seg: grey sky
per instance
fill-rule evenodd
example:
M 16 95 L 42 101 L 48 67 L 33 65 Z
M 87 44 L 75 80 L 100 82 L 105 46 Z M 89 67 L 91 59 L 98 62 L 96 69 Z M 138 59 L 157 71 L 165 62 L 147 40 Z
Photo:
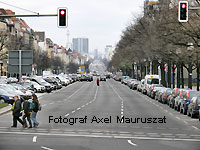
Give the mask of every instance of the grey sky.
M 106 45 L 115 45 L 119 41 L 121 33 L 129 23 L 133 17 L 142 14 L 143 8 L 144 0 L 0 0 L 0 1 L 4 2 L 34 11 L 41 13 L 53 14 L 57 13 L 57 7 L 68 7 L 69 16 L 69 25 L 67 29 L 61 29 L 57 28 L 57 17 L 35 18 L 23 18 L 33 30 L 38 31 L 45 31 L 47 37 L 51 38 L 57 44 L 66 46 L 67 38 L 66 34 L 68 29 L 70 32 L 70 42 L 73 37 L 89 37 L 89 49 L 91 53 L 96 48 L 103 52 Z M 5 9 L 9 9 L 13 10 L 17 14 L 30 14 L 29 12 L 23 11 L 19 9 L 8 6 L 0 3 L 0 7 Z

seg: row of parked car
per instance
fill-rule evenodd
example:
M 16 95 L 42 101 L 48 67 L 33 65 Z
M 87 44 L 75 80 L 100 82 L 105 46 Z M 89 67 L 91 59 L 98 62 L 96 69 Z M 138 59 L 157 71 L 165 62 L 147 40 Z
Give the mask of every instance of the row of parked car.
M 185 115 L 187 115 L 191 117 L 191 118 L 198 117 L 200 121 L 200 92 L 198 91 L 193 90 L 189 89 L 177 88 L 171 89 L 173 88 L 167 88 L 160 84 L 159 80 L 155 80 L 158 78 L 156 77 L 150 76 L 140 81 L 138 81 L 135 79 L 133 79 L 128 76 L 122 76 L 121 79 L 121 83 L 126 85 L 131 89 L 136 90 L 160 102 L 161 103 L 166 104 L 173 109 Z M 147 81 L 152 81 L 150 82 Z
M 31 98 L 33 94 L 38 93 L 48 92 L 49 93 L 54 90 L 58 90 L 62 88 L 63 86 L 67 86 L 77 81 L 78 81 L 78 77 L 76 75 L 72 76 L 62 75 L 56 75 L 52 76 L 48 76 L 44 77 L 40 76 L 27 77 L 23 77 L 22 76 L 23 80 L 22 82 L 18 82 L 18 80 L 12 80 L 12 83 L 10 79 L 1 80 L 0 87 L 0 103 L 4 103 L 13 104 L 14 100 L 14 96 L 17 95 L 21 97 L 23 99 L 29 99 Z

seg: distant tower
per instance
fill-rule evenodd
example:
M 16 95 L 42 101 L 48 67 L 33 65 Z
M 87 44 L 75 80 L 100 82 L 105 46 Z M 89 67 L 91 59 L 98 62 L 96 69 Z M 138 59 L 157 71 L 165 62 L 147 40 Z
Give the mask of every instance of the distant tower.
M 70 39 L 69 40 L 70 37 L 70 33 L 68 29 L 67 31 L 67 43 L 69 43 Z

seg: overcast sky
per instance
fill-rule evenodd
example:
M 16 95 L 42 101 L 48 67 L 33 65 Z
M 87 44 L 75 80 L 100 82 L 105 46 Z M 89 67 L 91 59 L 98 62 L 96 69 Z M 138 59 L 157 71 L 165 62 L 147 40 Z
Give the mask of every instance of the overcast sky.
M 122 32 L 130 22 L 133 17 L 137 17 L 143 13 L 143 8 L 144 0 L 0 0 L 0 2 L 4 2 L 36 12 L 43 14 L 53 14 L 57 13 L 57 7 L 67 7 L 68 9 L 69 23 L 68 28 L 64 29 L 57 28 L 57 17 L 23 18 L 32 29 L 36 31 L 46 31 L 46 37 L 51 38 L 55 44 L 66 46 L 67 38 L 67 29 L 70 33 L 70 41 L 75 37 L 84 37 L 89 38 L 89 51 L 92 52 L 96 47 L 99 51 L 104 52 L 105 45 L 116 45 L 120 38 Z M 17 14 L 31 14 L 31 12 L 24 11 L 4 4 L 0 3 L 0 8 L 9 9 L 13 10 Z

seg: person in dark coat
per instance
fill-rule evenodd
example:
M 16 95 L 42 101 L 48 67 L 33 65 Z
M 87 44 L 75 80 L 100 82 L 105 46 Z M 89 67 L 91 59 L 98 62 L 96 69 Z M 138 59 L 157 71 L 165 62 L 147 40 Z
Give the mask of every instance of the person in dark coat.
M 32 110 L 30 110 L 30 102 L 28 100 L 24 100 L 23 106 L 24 114 L 22 120 L 23 118 L 24 128 L 28 127 L 27 126 L 26 117 L 29 123 L 29 128 L 32 128 L 32 123 L 30 117 L 30 113 L 31 115 Z
M 39 109 L 39 104 L 38 97 L 34 94 L 32 95 L 32 99 L 33 101 L 32 102 L 34 105 L 35 106 L 31 114 L 31 118 L 33 122 L 33 127 L 36 127 L 34 128 L 38 127 L 39 124 L 37 120 L 36 121 L 36 116 Z
M 97 77 L 97 86 L 99 86 L 99 81 L 100 83 L 99 77 Z
M 19 118 L 22 116 L 21 109 L 22 109 L 21 106 L 21 101 L 19 97 L 20 96 L 14 96 L 15 103 L 14 101 L 13 106 L 11 109 L 13 111 L 12 115 L 13 113 L 13 126 L 10 127 L 17 127 L 17 121 L 19 121 L 22 125 L 23 127 L 24 124 L 22 120 Z

